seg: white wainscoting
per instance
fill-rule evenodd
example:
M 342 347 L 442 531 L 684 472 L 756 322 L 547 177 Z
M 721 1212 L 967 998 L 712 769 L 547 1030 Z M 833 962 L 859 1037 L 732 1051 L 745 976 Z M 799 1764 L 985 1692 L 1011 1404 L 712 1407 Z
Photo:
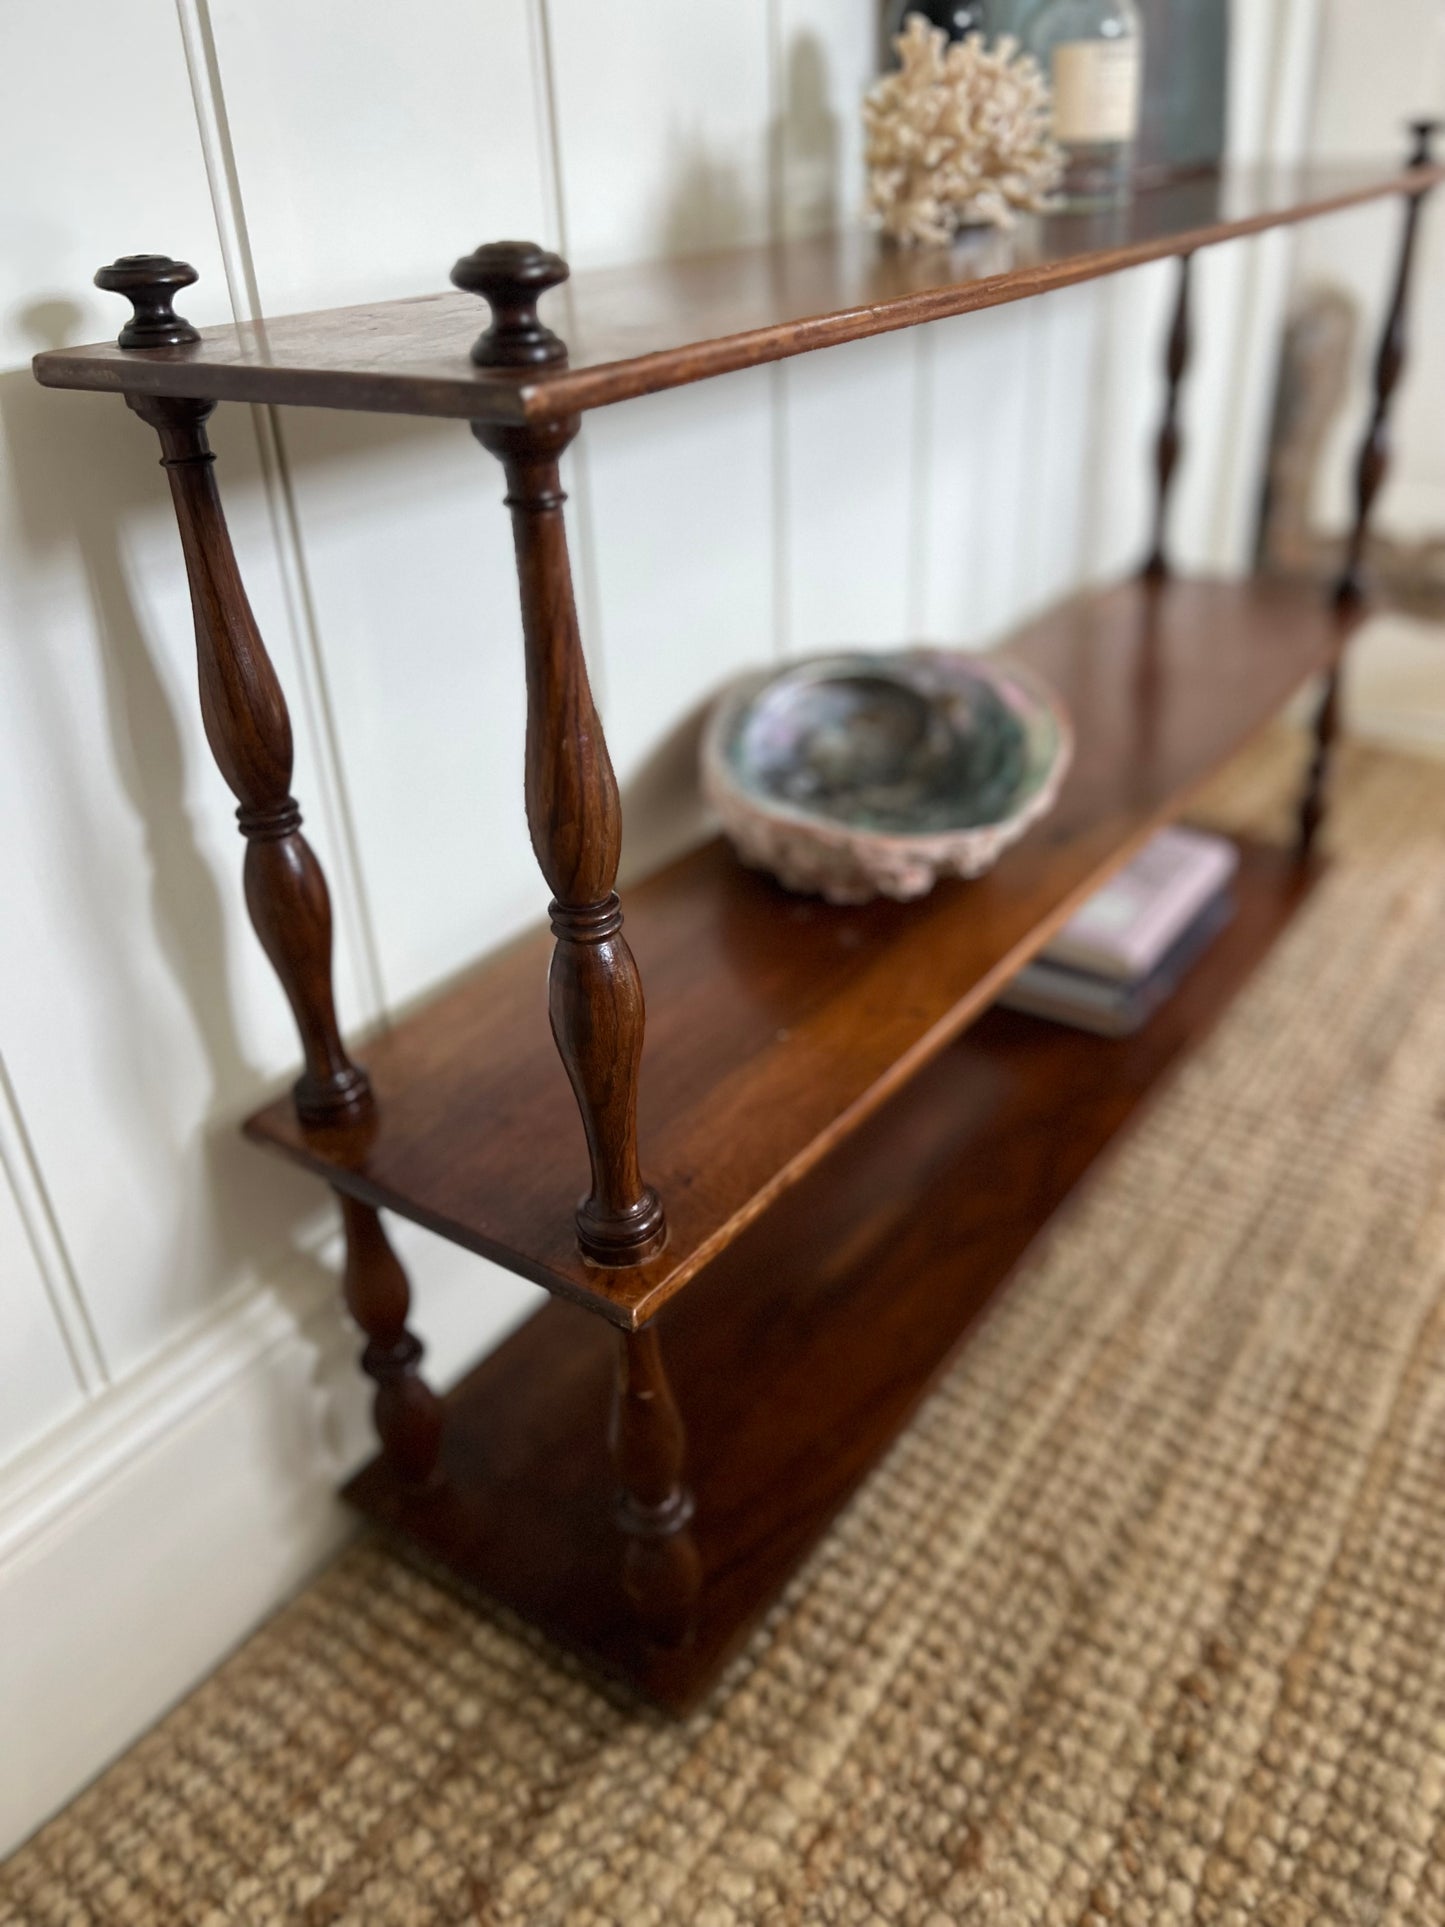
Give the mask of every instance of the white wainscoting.
M 39 391 L 27 369 L 35 349 L 112 334 L 120 317 L 89 276 L 114 255 L 153 248 L 191 259 L 202 276 L 182 306 L 203 323 L 443 286 L 452 259 L 486 237 L 528 233 L 590 264 L 817 226 L 857 208 L 857 97 L 873 66 L 874 0 L 638 0 L 622 9 L 576 0 L 177 0 L 176 11 L 76 0 L 63 22 L 31 0 L 5 21 L 4 513 L 0 528 L 0 1054 L 0 1652 L 0 1846 L 21 1838 L 181 1694 L 316 1567 L 346 1530 L 330 1492 L 365 1447 L 364 1396 L 336 1305 L 328 1207 L 317 1186 L 239 1142 L 236 1120 L 288 1076 L 296 1050 L 284 1004 L 244 922 L 233 811 L 197 727 L 188 599 L 153 437 L 114 400 Z M 1054 594 L 1139 554 L 1171 272 L 1164 267 L 592 416 L 568 464 L 586 641 L 629 809 L 630 864 L 697 833 L 686 781 L 690 722 L 715 687 L 743 665 L 821 646 L 922 637 L 984 643 Z M 225 408 L 215 423 L 220 478 L 243 571 L 294 711 L 298 795 L 336 898 L 339 1001 L 349 1025 L 373 1025 L 541 911 L 521 810 L 521 649 L 499 475 L 462 426 Z M 1243 558 L 1289 243 L 1240 244 L 1204 265 L 1180 551 L 1227 566 Z M 530 1287 L 399 1226 L 435 1374 L 446 1381 L 536 1302 Z M 1313 0 L 1238 8 L 1236 153 L 1297 150 Z

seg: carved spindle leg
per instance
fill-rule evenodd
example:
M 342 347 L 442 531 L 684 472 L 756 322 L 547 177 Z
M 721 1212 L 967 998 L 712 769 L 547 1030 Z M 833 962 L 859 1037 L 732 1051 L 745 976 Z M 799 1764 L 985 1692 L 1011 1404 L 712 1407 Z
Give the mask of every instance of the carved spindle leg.
M 1375 358 L 1373 409 L 1357 459 L 1355 478 L 1355 512 L 1347 547 L 1345 564 L 1335 586 L 1336 600 L 1342 603 L 1360 603 L 1364 597 L 1363 569 L 1365 548 L 1374 504 L 1389 467 L 1389 409 L 1405 364 L 1407 309 L 1421 206 L 1428 188 L 1406 196 L 1400 249 L 1392 293 Z M 1437 123 L 1426 121 L 1413 123 L 1414 144 L 1410 157 L 1411 165 L 1425 165 L 1431 161 L 1431 144 Z
M 445 1408 L 418 1371 L 424 1348 L 407 1326 L 411 1294 L 406 1274 L 390 1243 L 376 1209 L 338 1191 L 346 1238 L 344 1290 L 347 1309 L 368 1340 L 360 1362 L 375 1383 L 374 1420 L 385 1458 L 399 1477 L 413 1486 L 427 1484 L 436 1472 Z
M 1310 759 L 1298 820 L 1298 852 L 1303 857 L 1311 852 L 1324 817 L 1333 756 L 1340 728 L 1342 660 L 1345 646 L 1362 613 L 1365 598 L 1364 559 L 1374 506 L 1389 466 L 1389 410 L 1405 364 L 1408 302 L 1421 205 L 1429 184 L 1407 194 L 1400 247 L 1392 293 L 1375 358 L 1373 407 L 1358 456 L 1355 473 L 1355 508 L 1344 564 L 1332 592 L 1341 623 L 1336 660 L 1327 674 L 1316 711 Z M 1427 165 L 1431 160 L 1431 146 L 1438 122 L 1422 121 L 1412 124 L 1413 142 L 1410 165 Z
M 533 847 L 553 897 L 549 912 L 556 943 L 549 980 L 552 1031 L 576 1096 L 589 1148 L 592 1187 L 575 1216 L 580 1249 L 596 1264 L 615 1267 L 642 1262 L 659 1250 L 666 1236 L 662 1205 L 639 1171 L 636 1136 L 637 1089 L 644 1028 L 643 994 L 637 966 L 622 931 L 622 913 L 614 887 L 620 852 L 621 817 L 617 786 L 589 685 L 576 616 L 565 531 L 558 459 L 578 430 L 576 417 L 535 424 L 473 423 L 477 440 L 504 463 L 515 538 L 527 672 L 526 805 Z M 458 262 L 452 279 L 489 297 L 496 319 L 472 352 L 486 366 L 561 359 L 563 347 L 535 318 L 536 296 L 566 275 L 565 263 L 528 244 L 502 242 Z
M 214 402 L 129 393 L 128 405 L 158 432 L 179 528 L 195 620 L 201 707 L 208 742 L 221 773 L 238 801 L 238 821 L 247 844 L 243 879 L 252 923 L 286 993 L 300 1034 L 306 1068 L 294 1089 L 298 1114 L 309 1123 L 333 1122 L 357 1114 L 372 1102 L 365 1072 L 350 1061 L 339 1039 L 331 974 L 332 930 L 330 903 L 323 872 L 300 830 L 301 814 L 290 790 L 294 751 L 288 709 L 244 590 L 219 498 L 205 426 Z M 122 348 L 176 347 L 198 339 L 196 330 L 170 307 L 176 291 L 196 281 L 195 269 L 162 255 L 126 256 L 96 274 L 96 285 L 127 296 L 135 312 L 118 339 Z
M 202 715 L 212 754 L 238 802 L 238 821 L 246 840 L 245 891 L 252 922 L 288 997 L 301 1037 L 306 1069 L 294 1089 L 298 1113 L 309 1122 L 328 1122 L 354 1114 L 371 1101 L 365 1073 L 348 1059 L 340 1041 L 331 980 L 332 915 L 324 875 L 300 829 L 300 810 L 291 794 L 292 738 L 286 703 L 245 594 L 218 495 L 205 427 L 214 402 L 129 394 L 130 408 L 158 431 L 179 527 L 195 619 Z M 136 312 L 119 337 L 121 347 L 177 346 L 198 339 L 196 331 L 170 308 L 174 293 L 197 279 L 193 268 L 163 256 L 127 256 L 96 273 L 96 285 L 126 295 Z
M 1311 853 L 1325 814 L 1333 755 L 1340 731 L 1341 691 L 1341 667 L 1338 659 L 1324 677 L 1316 702 L 1304 792 L 1300 803 L 1296 852 L 1303 859 Z
M 685 1434 L 663 1366 L 656 1330 L 649 1326 L 638 1332 L 620 1334 L 611 1434 L 613 1461 L 619 1479 L 618 1518 L 624 1537 L 623 1586 L 651 1642 L 670 1648 L 685 1644 L 693 1632 L 701 1577 L 700 1559 L 690 1525 L 694 1510 L 692 1496 L 684 1481 Z
M 237 820 L 247 843 L 244 870 L 246 900 L 254 928 L 290 1002 L 302 1043 L 306 1069 L 294 1088 L 297 1111 L 308 1122 L 326 1124 L 355 1114 L 371 1101 L 365 1072 L 349 1060 L 340 1040 L 331 977 L 332 927 L 329 892 L 320 865 L 301 831 L 301 812 L 290 792 L 293 752 L 289 713 L 244 591 L 219 499 L 205 427 L 214 403 L 131 394 L 127 399 L 135 412 L 158 431 L 179 527 L 195 617 L 202 716 L 213 757 L 238 802 Z
M 1166 365 L 1167 384 L 1164 414 L 1155 447 L 1156 487 L 1154 528 L 1151 552 L 1143 573 L 1151 580 L 1161 581 L 1170 573 L 1166 552 L 1167 516 L 1181 444 L 1179 410 L 1182 382 L 1189 363 L 1191 347 L 1190 314 L 1190 277 L 1192 257 L 1186 254 L 1180 258 L 1176 304 L 1168 342 Z

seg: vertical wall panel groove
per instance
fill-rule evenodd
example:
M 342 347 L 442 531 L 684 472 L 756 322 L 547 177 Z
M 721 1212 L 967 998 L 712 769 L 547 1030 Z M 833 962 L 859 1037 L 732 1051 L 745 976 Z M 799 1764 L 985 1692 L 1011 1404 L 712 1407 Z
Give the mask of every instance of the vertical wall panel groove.
M 588 437 L 585 425 L 564 456 L 564 473 L 569 489 L 570 546 L 582 639 L 595 701 L 601 714 L 607 711 L 608 664 L 603 629 Z M 563 188 L 562 134 L 558 110 L 549 0 L 528 0 L 532 60 L 538 112 L 543 128 L 543 191 L 550 217 L 550 231 L 537 237 L 569 259 L 570 239 Z
M 572 530 L 597 587 L 586 621 L 603 668 L 602 714 L 623 791 L 626 878 L 701 834 L 704 822 L 692 772 L 699 713 L 718 685 L 740 669 L 771 657 L 776 624 L 773 496 L 777 441 L 772 371 L 755 370 L 592 414 L 579 437 L 586 497 Z M 765 239 L 770 231 L 770 19 L 767 0 L 740 0 L 727 10 L 690 10 L 684 23 L 668 0 L 640 0 L 628 9 L 601 12 L 587 0 L 547 0 L 563 223 L 570 260 L 579 268 Z
M 0 1170 L 6 1179 L 79 1390 L 89 1397 L 98 1394 L 110 1381 L 109 1371 L 68 1251 L 4 1058 L 0 1055 Z
M 301 1215 L 290 1182 L 244 1155 L 229 1121 L 258 1083 L 282 1072 L 295 1046 L 289 1018 L 250 942 L 237 888 L 241 851 L 228 801 L 198 740 L 191 613 L 154 439 L 117 398 L 64 395 L 37 387 L 27 364 L 35 348 L 115 335 L 117 306 L 90 286 L 95 267 L 115 255 L 157 245 L 191 258 L 202 275 L 185 308 L 202 325 L 228 318 L 227 284 L 178 18 L 171 7 L 119 13 L 98 6 L 58 34 L 53 20 L 20 9 L 6 43 L 16 88 L 2 136 L 13 144 L 7 176 L 19 218 L 6 257 L 4 428 L 16 478 L 0 533 L 0 681 L 9 739 L 0 770 L 3 900 L 26 942 L 9 947 L 0 970 L 7 1069 L 43 1199 L 28 1203 L 29 1230 L 91 1391 L 123 1378 L 261 1264 Z M 231 487 L 235 535 L 263 623 L 274 622 L 277 590 L 269 532 L 258 526 L 254 445 L 231 410 L 216 432 Z M 63 95 L 70 111 L 62 129 L 49 106 Z
M 775 364 L 770 372 L 771 455 L 770 482 L 772 501 L 772 541 L 769 559 L 772 593 L 772 656 L 780 664 L 790 654 L 792 633 L 790 594 L 794 558 L 791 549 L 791 516 L 789 511 L 790 393 L 788 365 L 784 362 Z
M 789 479 L 790 419 L 790 370 L 786 360 L 773 365 L 769 387 L 771 454 L 769 481 L 771 492 L 772 540 L 767 563 L 771 572 L 772 658 L 781 664 L 791 651 L 791 589 L 795 558 L 792 553 Z M 776 243 L 786 234 L 785 179 L 786 144 L 785 121 L 785 0 L 768 0 L 766 21 L 768 73 L 767 98 L 769 119 L 767 160 L 770 239 Z
M 276 495 L 317 680 L 314 697 L 357 875 L 357 914 L 366 920 L 379 996 L 392 1009 L 539 917 L 547 896 L 528 847 L 522 804 L 524 673 L 510 534 L 500 469 L 474 442 L 465 424 L 283 410 Z M 546 20 L 539 0 L 485 0 L 461 13 L 447 0 L 415 0 L 401 37 L 385 0 L 324 0 L 299 14 L 283 0 L 209 0 L 221 105 L 230 129 L 257 300 L 270 313 L 443 288 L 453 259 L 486 239 L 517 232 L 555 246 L 560 238 L 546 56 Z M 395 1241 L 417 1289 L 417 1319 L 433 1376 L 442 1384 L 537 1301 L 533 1288 L 409 1225 L 394 1225 Z M 575 511 L 585 514 L 585 480 L 569 471 Z
M 361 1008 L 351 1015 L 369 1022 L 387 1015 L 384 987 L 361 855 L 338 742 L 316 612 L 290 477 L 284 429 L 277 410 L 269 406 L 251 411 L 277 555 L 297 647 L 302 702 L 316 756 L 317 802 L 329 846 L 328 879 L 341 933 L 355 977 Z M 175 0 L 197 121 L 235 319 L 259 320 L 263 311 L 208 0 Z
M 928 536 L 931 520 L 933 441 L 932 424 L 935 330 L 926 327 L 915 331 L 910 419 L 909 480 L 909 528 L 907 606 L 908 640 L 930 640 L 928 594 Z
M 849 646 L 894 647 L 907 638 L 914 561 L 917 338 L 891 334 L 783 363 L 777 385 L 775 586 L 780 646 L 790 656 Z M 853 223 L 861 217 L 864 193 L 861 99 L 877 73 L 877 15 L 872 0 L 775 0 L 771 10 L 773 225 L 779 240 Z
M 1250 248 L 1250 277 L 1237 309 L 1237 363 L 1241 369 L 1237 431 L 1230 437 L 1221 463 L 1213 526 L 1213 552 L 1237 568 L 1251 563 L 1259 487 L 1273 398 L 1278 338 L 1285 317 L 1292 264 L 1299 250 L 1299 229 L 1260 236 Z M 1263 116 L 1250 142 L 1253 158 L 1288 163 L 1307 151 L 1309 101 L 1318 58 L 1320 0 L 1282 0 L 1264 62 L 1266 81 Z

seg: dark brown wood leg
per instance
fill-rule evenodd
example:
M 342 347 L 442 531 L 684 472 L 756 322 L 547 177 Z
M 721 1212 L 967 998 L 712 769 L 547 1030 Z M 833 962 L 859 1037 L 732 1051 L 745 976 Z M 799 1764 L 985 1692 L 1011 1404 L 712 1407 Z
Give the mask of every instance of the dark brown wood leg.
M 472 432 L 504 465 L 514 532 L 526 655 L 527 690 L 526 799 L 531 842 L 553 897 L 549 911 L 556 944 L 550 975 L 549 1006 L 552 1031 L 578 1103 L 589 1152 L 592 1187 L 575 1212 L 582 1254 L 600 1266 L 639 1264 L 659 1251 L 667 1238 L 663 1207 L 641 1173 L 637 1153 L 637 1093 L 644 1029 L 641 977 L 622 930 L 622 911 L 614 887 L 620 854 L 621 816 L 616 781 L 590 689 L 578 628 L 564 522 L 559 460 L 580 426 L 576 417 L 532 425 L 475 422 Z M 479 366 L 520 366 L 565 361 L 565 343 L 537 320 L 539 294 L 567 279 L 567 263 L 530 242 L 502 242 L 481 248 L 455 265 L 452 280 L 490 301 L 494 321 L 471 351 Z
M 1405 365 L 1408 303 L 1420 209 L 1426 190 L 1422 189 L 1406 195 L 1402 235 L 1392 293 L 1375 358 L 1373 407 L 1357 458 L 1355 474 L 1355 510 L 1342 569 L 1332 592 L 1342 625 L 1340 655 L 1363 613 L 1365 601 L 1364 558 L 1374 506 L 1390 464 L 1389 421 L 1391 403 Z M 1299 814 L 1297 848 L 1302 858 L 1311 852 L 1325 816 L 1333 757 L 1341 722 L 1341 663 L 1338 659 L 1326 678 L 1316 712 L 1310 758 Z M 1411 165 L 1428 164 L 1436 122 L 1414 122 Z
M 1313 724 L 1310 755 L 1298 816 L 1297 851 L 1302 860 L 1312 852 L 1325 815 L 1334 752 L 1340 730 L 1341 668 L 1337 663 L 1326 675 L 1318 697 Z
M 1151 580 L 1162 581 L 1170 574 L 1166 550 L 1167 517 L 1181 446 L 1179 406 L 1183 380 L 1189 364 L 1191 348 L 1190 311 L 1190 275 L 1192 256 L 1180 256 L 1176 304 L 1169 337 L 1166 364 L 1167 385 L 1164 413 L 1155 449 L 1156 481 L 1155 514 L 1151 551 L 1142 573 Z
M 556 944 L 550 974 L 549 1005 L 553 1035 L 576 1096 L 589 1150 L 592 1187 L 575 1214 L 583 1254 L 600 1265 L 617 1266 L 640 1263 L 660 1249 L 666 1235 L 662 1204 L 640 1175 L 635 1112 L 645 1020 L 641 978 L 622 929 L 622 911 L 614 887 L 620 852 L 621 819 L 617 785 L 591 694 L 577 623 L 563 517 L 558 458 L 578 427 L 573 419 L 537 428 L 474 424 L 477 439 L 504 462 L 513 521 L 525 640 L 527 681 L 526 803 L 533 848 L 553 896 L 549 911 Z
M 297 1111 L 306 1122 L 323 1123 L 353 1116 L 372 1101 L 366 1074 L 348 1056 L 340 1040 L 331 982 L 332 925 L 329 895 L 322 869 L 301 831 L 301 812 L 290 791 L 294 753 L 286 703 L 246 597 L 219 498 L 205 427 L 213 402 L 131 395 L 128 405 L 159 434 L 179 528 L 195 618 L 201 707 L 207 738 L 220 772 L 238 800 L 237 820 L 247 843 L 244 871 L 246 901 L 254 927 L 288 998 L 300 1035 L 306 1067 L 294 1090 Z
M 442 1435 L 444 1407 L 419 1373 L 423 1345 L 409 1329 L 410 1289 L 407 1276 L 390 1243 L 376 1209 L 338 1191 L 346 1238 L 344 1286 L 346 1306 L 367 1340 L 360 1362 L 375 1383 L 374 1418 L 384 1457 L 397 1476 L 411 1486 L 426 1486 L 435 1476 Z
M 619 1486 L 616 1513 L 624 1538 L 623 1587 L 650 1641 L 671 1649 L 686 1644 L 694 1630 L 701 1576 L 699 1555 L 691 1529 L 693 1497 L 683 1478 L 686 1436 L 665 1371 L 655 1328 L 649 1327 L 634 1333 L 620 1333 L 610 1440 Z

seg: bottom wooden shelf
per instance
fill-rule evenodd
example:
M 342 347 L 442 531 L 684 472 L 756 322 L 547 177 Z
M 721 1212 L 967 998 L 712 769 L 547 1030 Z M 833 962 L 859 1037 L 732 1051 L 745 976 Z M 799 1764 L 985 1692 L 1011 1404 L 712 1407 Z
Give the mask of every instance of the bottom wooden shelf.
M 621 1590 L 605 1434 L 617 1333 L 600 1319 L 560 1300 L 548 1304 L 450 1393 L 442 1486 L 430 1496 L 408 1494 L 374 1461 L 345 1490 L 356 1507 L 448 1570 L 675 1712 L 695 1706 L 824 1527 L 908 1418 L 1026 1247 L 1161 1079 L 1222 1011 L 1289 919 L 1318 874 L 1281 850 L 1243 844 L 1236 918 L 1147 1029 L 1128 1041 L 1101 1041 L 999 1010 L 988 1013 L 731 1245 L 656 1321 L 689 1441 L 704 1594 L 695 1640 L 680 1652 L 656 1652 L 637 1639 Z

